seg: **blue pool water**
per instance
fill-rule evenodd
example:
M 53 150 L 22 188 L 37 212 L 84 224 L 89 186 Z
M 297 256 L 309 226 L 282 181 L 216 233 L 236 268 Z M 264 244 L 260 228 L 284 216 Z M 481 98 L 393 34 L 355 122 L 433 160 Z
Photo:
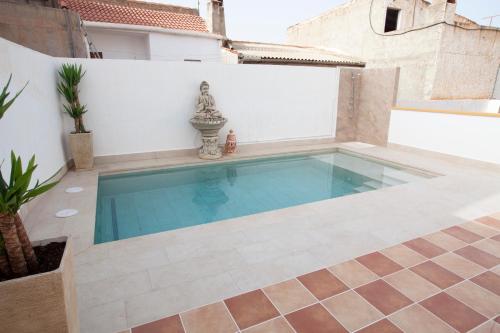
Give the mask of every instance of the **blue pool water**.
M 423 177 L 418 174 L 340 152 L 322 154 L 278 157 L 153 171 L 99 177 L 95 234 L 95 243 L 100 243 L 181 228 L 288 207 L 311 202 L 333 198 L 413 181 Z

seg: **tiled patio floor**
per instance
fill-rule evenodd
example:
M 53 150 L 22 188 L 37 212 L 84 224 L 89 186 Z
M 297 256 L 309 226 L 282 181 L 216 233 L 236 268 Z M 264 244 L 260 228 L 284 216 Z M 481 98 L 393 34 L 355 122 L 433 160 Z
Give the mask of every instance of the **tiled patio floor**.
M 495 217 L 485 217 L 431 234 L 327 268 L 185 312 L 131 329 L 132 333 L 175 333 L 246 332 L 250 333 L 267 332 L 283 333 L 362 332 L 420 332 L 424 333 L 453 332 L 491 333 L 500 331 L 500 214 L 494 214 Z

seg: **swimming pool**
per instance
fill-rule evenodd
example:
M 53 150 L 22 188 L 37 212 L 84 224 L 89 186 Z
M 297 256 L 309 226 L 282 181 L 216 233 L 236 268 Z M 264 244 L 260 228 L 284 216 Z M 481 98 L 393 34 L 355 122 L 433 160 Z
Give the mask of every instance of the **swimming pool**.
M 171 168 L 164 170 L 124 174 L 99 177 L 95 233 L 94 243 L 101 243 L 223 220 L 358 193 L 419 180 L 428 176 L 412 170 L 401 168 L 377 161 L 341 152 L 329 152 L 319 154 L 282 156 L 204 165 Z

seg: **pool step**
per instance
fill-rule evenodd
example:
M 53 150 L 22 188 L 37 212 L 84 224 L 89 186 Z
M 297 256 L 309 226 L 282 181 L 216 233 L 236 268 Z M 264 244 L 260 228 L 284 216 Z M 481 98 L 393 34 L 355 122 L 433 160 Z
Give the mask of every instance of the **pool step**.
M 372 187 L 367 186 L 364 185 L 354 188 L 354 191 L 360 193 L 374 190 L 374 188 Z

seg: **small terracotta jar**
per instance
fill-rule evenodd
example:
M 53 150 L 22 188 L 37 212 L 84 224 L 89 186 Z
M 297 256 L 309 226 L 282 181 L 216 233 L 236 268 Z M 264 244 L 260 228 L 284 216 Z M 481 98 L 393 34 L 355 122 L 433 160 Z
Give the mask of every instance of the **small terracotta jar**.
M 227 136 L 225 147 L 225 153 L 228 154 L 234 153 L 236 149 L 236 136 L 233 131 L 232 128 L 229 132 L 229 133 Z

